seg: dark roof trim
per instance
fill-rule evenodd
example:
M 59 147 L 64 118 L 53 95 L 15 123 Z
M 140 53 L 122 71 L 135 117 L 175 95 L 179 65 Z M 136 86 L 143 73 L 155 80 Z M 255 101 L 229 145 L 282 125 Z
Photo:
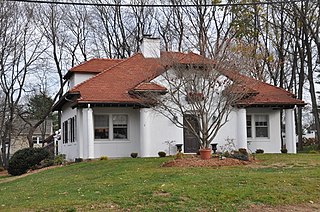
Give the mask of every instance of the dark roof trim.
M 90 104 L 90 107 L 126 107 L 141 108 L 146 107 L 141 104 L 137 103 L 102 103 L 86 102 L 82 102 L 73 106 L 72 108 L 88 108 Z
M 237 104 L 236 107 L 241 108 L 265 108 L 282 109 L 293 109 L 296 105 L 294 104 Z M 302 107 L 305 105 L 297 105 L 298 107 Z
M 62 108 L 64 104 L 66 104 L 68 102 L 73 102 L 73 103 L 77 100 L 75 99 L 80 97 L 80 93 L 78 92 L 74 92 L 70 93 L 68 92 L 64 94 L 54 105 L 52 109 L 52 111 L 61 111 Z

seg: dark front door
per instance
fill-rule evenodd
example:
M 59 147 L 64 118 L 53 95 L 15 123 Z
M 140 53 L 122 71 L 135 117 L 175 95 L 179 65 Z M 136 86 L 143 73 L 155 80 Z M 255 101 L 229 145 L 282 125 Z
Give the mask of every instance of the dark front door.
M 200 145 L 198 140 L 196 136 L 194 135 L 190 129 L 188 129 L 189 127 L 188 122 L 199 135 L 199 123 L 197 117 L 193 115 L 189 114 L 186 115 L 184 115 L 184 152 L 187 153 L 197 153 L 199 149 Z

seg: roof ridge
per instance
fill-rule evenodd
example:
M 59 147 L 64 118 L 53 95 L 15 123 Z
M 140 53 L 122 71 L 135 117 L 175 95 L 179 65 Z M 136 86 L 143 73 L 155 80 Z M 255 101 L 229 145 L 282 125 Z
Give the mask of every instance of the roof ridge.
M 118 61 L 120 62 L 126 59 L 120 59 L 104 58 L 92 58 L 86 61 L 84 61 L 79 64 L 75 66 L 74 66 L 67 71 L 70 71 L 84 65 L 89 62 L 95 60 L 105 60 L 114 61 Z

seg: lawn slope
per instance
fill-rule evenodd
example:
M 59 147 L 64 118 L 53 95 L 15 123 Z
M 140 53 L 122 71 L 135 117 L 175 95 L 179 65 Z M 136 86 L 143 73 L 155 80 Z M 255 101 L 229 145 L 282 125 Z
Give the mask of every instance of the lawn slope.
M 85 211 L 90 210 L 99 211 L 114 210 L 153 211 L 157 210 L 164 211 L 193 211 L 198 210 L 237 211 L 253 205 L 269 205 L 273 206 L 289 204 L 298 204 L 312 202 L 319 202 L 320 186 L 320 154 L 300 154 L 294 155 L 284 154 L 266 155 L 257 155 L 258 163 L 247 166 L 211 168 L 164 168 L 159 166 L 170 158 L 133 158 L 102 161 L 83 162 L 47 170 L 8 182 L 0 183 L 0 211 L 21 211 L 25 210 L 34 211 Z

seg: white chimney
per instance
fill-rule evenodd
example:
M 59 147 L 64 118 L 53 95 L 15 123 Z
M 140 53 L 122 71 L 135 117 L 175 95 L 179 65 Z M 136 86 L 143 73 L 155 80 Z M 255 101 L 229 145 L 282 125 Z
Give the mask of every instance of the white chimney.
M 142 53 L 145 58 L 160 58 L 160 38 L 154 38 L 150 36 L 152 35 L 144 35 L 142 40 L 140 48 Z

